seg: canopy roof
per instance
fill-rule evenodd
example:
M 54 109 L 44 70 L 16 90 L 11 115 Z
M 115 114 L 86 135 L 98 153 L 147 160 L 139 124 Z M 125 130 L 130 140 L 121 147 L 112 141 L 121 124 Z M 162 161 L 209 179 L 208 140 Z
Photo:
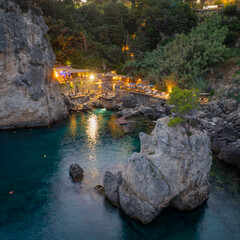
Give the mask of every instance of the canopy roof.
M 107 77 L 117 77 L 121 78 L 119 77 L 123 78 L 127 78 L 132 79 L 132 78 L 125 75 L 122 75 L 114 74 L 110 72 L 108 72 L 108 73 L 104 75 Z
M 88 72 L 91 70 L 87 69 L 73 69 L 72 67 L 66 66 L 61 67 L 55 68 L 56 71 L 67 71 L 71 73 L 75 73 Z

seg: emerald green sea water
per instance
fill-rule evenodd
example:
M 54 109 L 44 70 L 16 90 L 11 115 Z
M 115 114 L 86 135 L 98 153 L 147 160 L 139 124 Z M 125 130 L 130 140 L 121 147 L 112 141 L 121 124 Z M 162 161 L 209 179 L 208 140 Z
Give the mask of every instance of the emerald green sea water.
M 215 160 L 212 167 L 210 181 L 211 186 L 210 199 L 203 205 L 192 212 L 180 212 L 173 209 L 166 209 L 150 225 L 144 225 L 127 217 L 109 203 L 100 195 L 93 190 L 93 186 L 101 184 L 105 171 L 120 168 L 129 155 L 135 151 L 139 151 L 139 144 L 138 133 L 142 131 L 150 133 L 152 126 L 147 123 L 139 121 L 134 131 L 124 135 L 115 123 L 115 117 L 110 111 L 98 110 L 88 114 L 72 115 L 69 120 L 50 128 L 29 129 L 0 131 L 0 240 L 90 240 L 94 239 L 101 240 L 115 239 L 190 240 L 240 240 L 240 172 L 235 168 Z M 74 162 L 79 163 L 86 173 L 82 183 L 74 183 L 71 179 L 68 172 L 69 165 Z

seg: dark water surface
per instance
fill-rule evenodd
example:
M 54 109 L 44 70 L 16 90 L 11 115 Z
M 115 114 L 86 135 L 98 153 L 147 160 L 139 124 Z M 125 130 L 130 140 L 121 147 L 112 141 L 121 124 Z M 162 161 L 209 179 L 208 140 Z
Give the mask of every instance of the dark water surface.
M 152 128 L 149 124 L 139 121 L 135 131 L 124 136 L 118 127 L 114 122 L 115 118 L 111 112 L 100 110 L 91 113 L 78 115 L 72 115 L 68 121 L 52 128 L 38 129 L 13 130 L 0 132 L 0 240 L 52 240 L 131 239 L 156 239 L 193 240 L 197 239 L 210 240 L 227 240 L 240 239 L 240 172 L 234 168 L 217 161 L 213 162 L 210 181 L 211 185 L 210 199 L 202 206 L 191 212 L 181 212 L 171 209 L 164 210 L 157 219 L 149 225 L 143 225 L 125 216 L 93 190 L 92 187 L 98 184 L 102 184 L 102 179 L 106 170 L 111 170 L 115 168 L 121 168 L 122 164 L 132 152 L 139 150 L 139 142 L 138 135 L 139 131 L 150 132 Z M 68 173 L 69 165 L 74 162 L 79 163 L 85 171 L 85 176 L 82 183 L 73 183 Z M 8 193 L 14 191 L 12 195 Z

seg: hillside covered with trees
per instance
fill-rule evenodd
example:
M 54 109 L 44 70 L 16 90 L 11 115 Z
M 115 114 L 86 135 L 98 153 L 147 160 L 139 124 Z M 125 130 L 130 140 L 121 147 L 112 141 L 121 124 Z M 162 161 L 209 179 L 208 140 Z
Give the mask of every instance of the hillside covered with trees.
M 25 11 L 30 7 L 36 12 L 43 15 L 48 26 L 50 40 L 58 61 L 64 64 L 70 64 L 74 67 L 87 68 L 99 71 L 115 69 L 120 73 L 128 74 L 137 77 L 147 78 L 161 87 L 165 81 L 172 80 L 180 86 L 189 88 L 196 87 L 203 90 L 207 88 L 206 74 L 213 72 L 213 68 L 228 59 L 238 56 L 239 51 L 238 46 L 240 27 L 240 13 L 237 9 L 237 5 L 228 5 L 223 10 L 202 16 L 198 16 L 192 2 L 187 2 L 167 0 L 135 0 L 127 1 L 105 0 L 89 0 L 87 4 L 80 4 L 81 1 L 65 0 L 16 0 Z

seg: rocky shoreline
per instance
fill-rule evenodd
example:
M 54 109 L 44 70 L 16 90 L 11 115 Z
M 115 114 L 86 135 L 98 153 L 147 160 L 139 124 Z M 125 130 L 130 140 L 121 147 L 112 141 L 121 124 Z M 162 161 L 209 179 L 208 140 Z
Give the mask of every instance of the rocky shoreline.
M 211 101 L 201 105 L 201 109 L 199 111 L 195 111 L 190 117 L 197 128 L 203 130 L 207 131 L 210 137 L 211 141 L 211 148 L 212 152 L 217 154 L 218 159 L 230 164 L 237 165 L 240 169 L 240 105 L 237 101 L 229 99 L 219 100 Z M 152 120 L 156 120 L 163 117 L 171 115 L 171 108 L 167 105 L 166 101 L 151 102 L 151 101 L 145 103 L 145 105 L 140 104 L 135 100 L 133 95 L 124 99 L 118 112 L 120 116 L 124 115 L 129 117 L 134 116 L 142 116 L 148 118 Z M 122 107 L 124 106 L 128 106 L 127 108 Z

